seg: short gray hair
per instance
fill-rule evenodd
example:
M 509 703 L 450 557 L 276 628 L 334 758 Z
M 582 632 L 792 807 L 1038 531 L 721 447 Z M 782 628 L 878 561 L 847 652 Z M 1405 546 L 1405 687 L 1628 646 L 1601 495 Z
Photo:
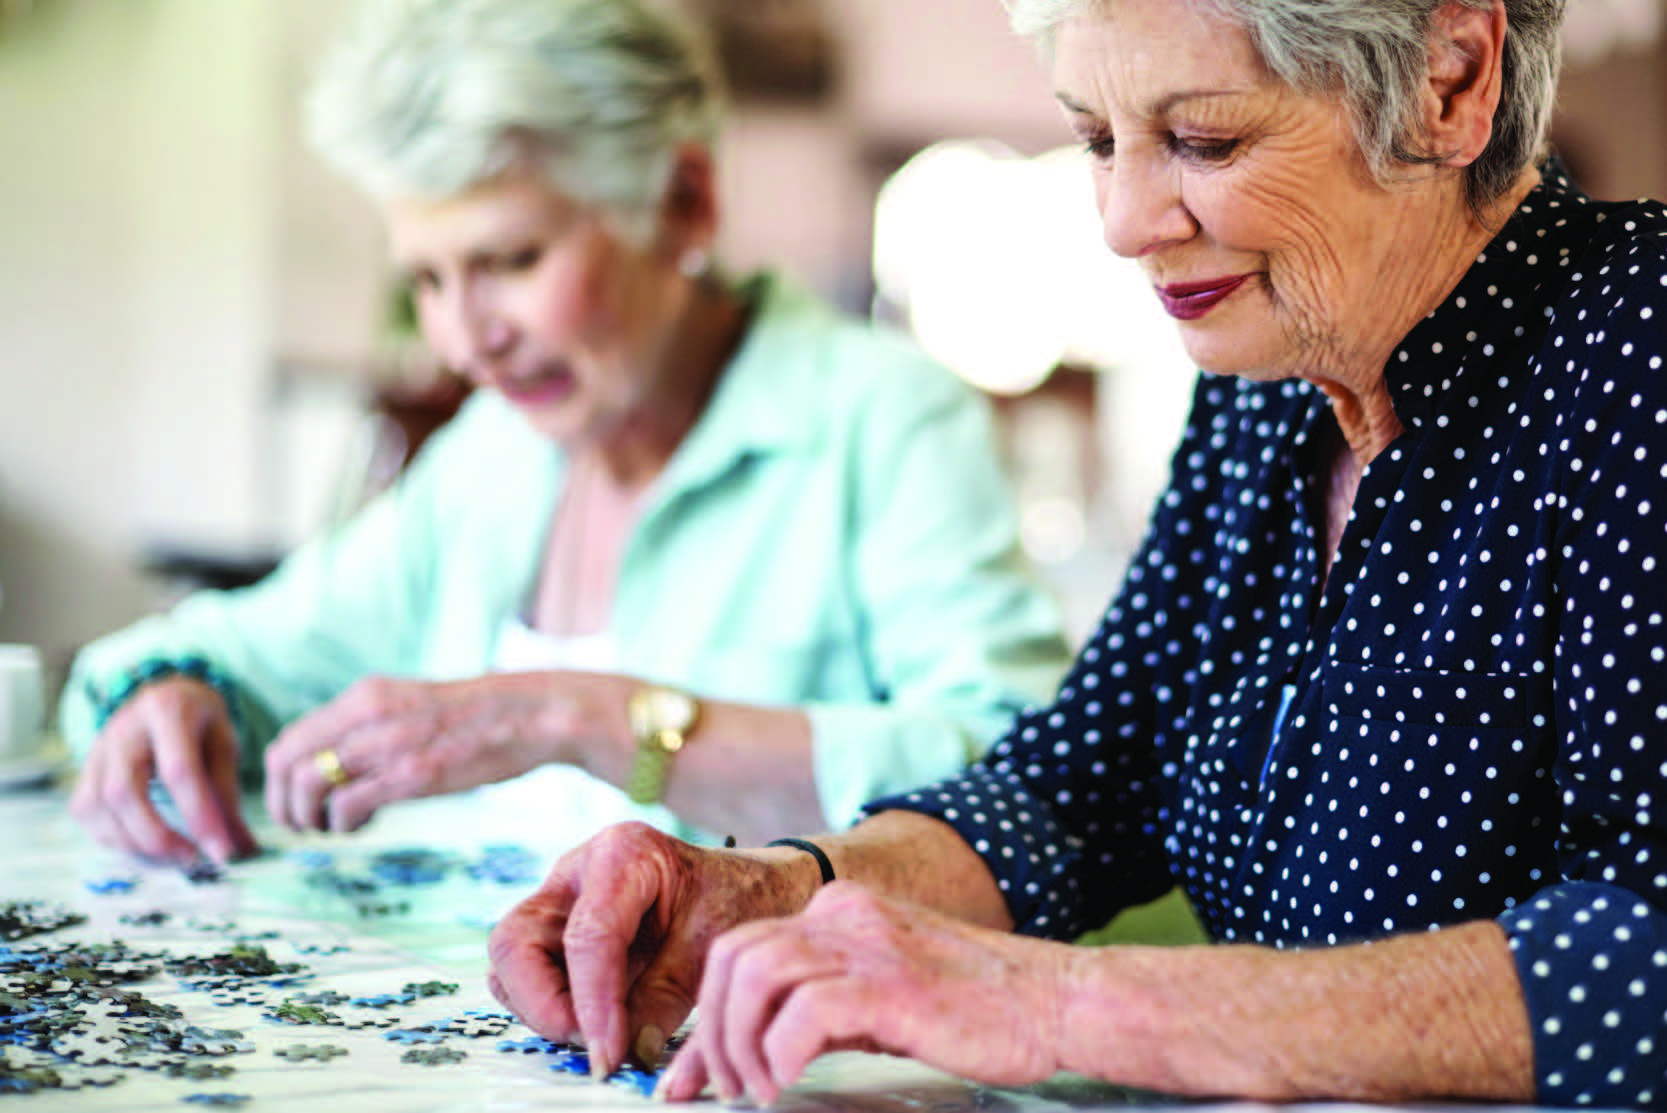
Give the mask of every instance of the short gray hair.
M 1363 154 L 1377 179 L 1387 181 L 1395 166 L 1440 162 L 1443 152 L 1420 150 L 1414 130 L 1418 90 L 1427 72 L 1427 36 L 1433 17 L 1446 0 L 1177 0 L 1214 10 L 1247 31 L 1260 58 L 1276 76 L 1302 93 L 1339 93 L 1347 107 Z M 1465 169 L 1466 199 L 1475 212 L 1505 194 L 1523 170 L 1544 157 L 1561 60 L 1560 31 L 1566 0 L 1504 0 L 1509 28 L 1504 52 L 1501 97 L 1489 143 L 1477 160 Z M 1050 53 L 1056 27 L 1071 16 L 1108 9 L 1117 0 L 1005 0 L 1014 30 Z M 1456 0 L 1470 8 L 1489 9 L 1492 0 Z
M 543 167 L 553 185 L 581 200 L 639 216 L 651 211 L 667 186 L 676 149 L 686 142 L 713 147 L 722 115 L 722 87 L 711 45 L 687 18 L 650 0 L 368 0 L 334 45 L 315 77 L 306 110 L 309 138 L 325 160 L 373 196 L 453 197 L 529 158 Z

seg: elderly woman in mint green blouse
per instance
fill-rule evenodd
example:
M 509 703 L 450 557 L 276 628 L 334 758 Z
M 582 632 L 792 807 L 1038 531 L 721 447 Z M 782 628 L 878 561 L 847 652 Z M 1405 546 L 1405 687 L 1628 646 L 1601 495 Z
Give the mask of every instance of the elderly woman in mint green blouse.
M 314 145 L 376 201 L 433 352 L 479 388 L 393 491 L 247 591 L 202 594 L 85 649 L 65 690 L 64 731 L 84 757 L 72 811 L 100 841 L 155 859 L 228 858 L 255 848 L 239 802 L 240 773 L 264 773 L 266 809 L 285 828 L 352 831 L 392 802 L 516 779 L 540 812 L 581 833 L 630 816 L 694 837 L 754 837 L 853 818 L 863 798 L 948 773 L 976 756 L 1018 708 L 1044 697 L 1067 660 L 1056 610 L 1024 564 L 983 401 L 903 340 L 842 316 L 773 274 L 727 278 L 711 264 L 722 216 L 715 160 L 722 98 L 708 47 L 690 24 L 647 0 L 380 0 L 367 5 L 323 65 L 309 106 Z M 154 778 L 169 790 L 183 830 L 172 827 L 147 792 Z

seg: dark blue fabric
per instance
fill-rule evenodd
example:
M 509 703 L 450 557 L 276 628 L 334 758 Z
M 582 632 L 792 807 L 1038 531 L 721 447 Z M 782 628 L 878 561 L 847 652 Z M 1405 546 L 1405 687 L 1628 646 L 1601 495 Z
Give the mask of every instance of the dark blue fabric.
M 917 810 L 948 820 L 988 861 L 1023 932 L 1067 940 L 1179 882 L 1214 938 L 1287 946 L 1326 945 L 1495 917 L 1509 934 L 1531 1013 L 1541 1102 L 1667 1108 L 1667 640 L 1667 210 L 1654 203 L 1598 204 L 1579 194 L 1555 165 L 1443 304 L 1407 336 L 1385 369 L 1405 431 L 1367 468 L 1329 580 L 1320 595 L 1315 445 L 1332 420 L 1324 395 L 1307 384 L 1204 377 L 1147 541 L 1051 706 L 1025 713 L 981 764 L 960 778 L 869 806 Z M 1270 753 L 1271 726 L 1284 683 L 1297 691 Z

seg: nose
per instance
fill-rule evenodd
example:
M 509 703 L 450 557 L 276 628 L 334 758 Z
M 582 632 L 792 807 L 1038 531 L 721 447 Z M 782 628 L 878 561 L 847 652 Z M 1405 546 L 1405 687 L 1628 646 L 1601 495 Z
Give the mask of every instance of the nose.
M 1190 239 L 1198 232 L 1198 225 L 1184 203 L 1175 171 L 1160 160 L 1131 156 L 1119 158 L 1109 166 L 1095 168 L 1095 183 L 1105 242 L 1112 251 L 1121 257 L 1137 259 L 1170 245 Z
M 514 341 L 514 328 L 498 310 L 490 292 L 483 283 L 466 281 L 446 284 L 443 288 L 430 291 L 421 303 L 422 326 L 429 344 L 448 369 L 479 379 L 490 379 L 497 362 L 511 351 Z

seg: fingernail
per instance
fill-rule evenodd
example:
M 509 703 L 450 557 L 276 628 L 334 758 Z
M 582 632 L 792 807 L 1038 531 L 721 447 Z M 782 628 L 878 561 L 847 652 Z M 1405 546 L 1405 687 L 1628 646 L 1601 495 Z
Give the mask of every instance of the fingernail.
M 591 1079 L 598 1082 L 605 1081 L 612 1072 L 607 1066 L 603 1057 L 596 1049 L 592 1048 L 588 1051 Z
M 644 1026 L 639 1034 L 636 1047 L 637 1057 L 645 1068 L 652 1069 L 657 1065 L 664 1048 L 665 1040 L 662 1030 L 656 1025 L 650 1024 Z

